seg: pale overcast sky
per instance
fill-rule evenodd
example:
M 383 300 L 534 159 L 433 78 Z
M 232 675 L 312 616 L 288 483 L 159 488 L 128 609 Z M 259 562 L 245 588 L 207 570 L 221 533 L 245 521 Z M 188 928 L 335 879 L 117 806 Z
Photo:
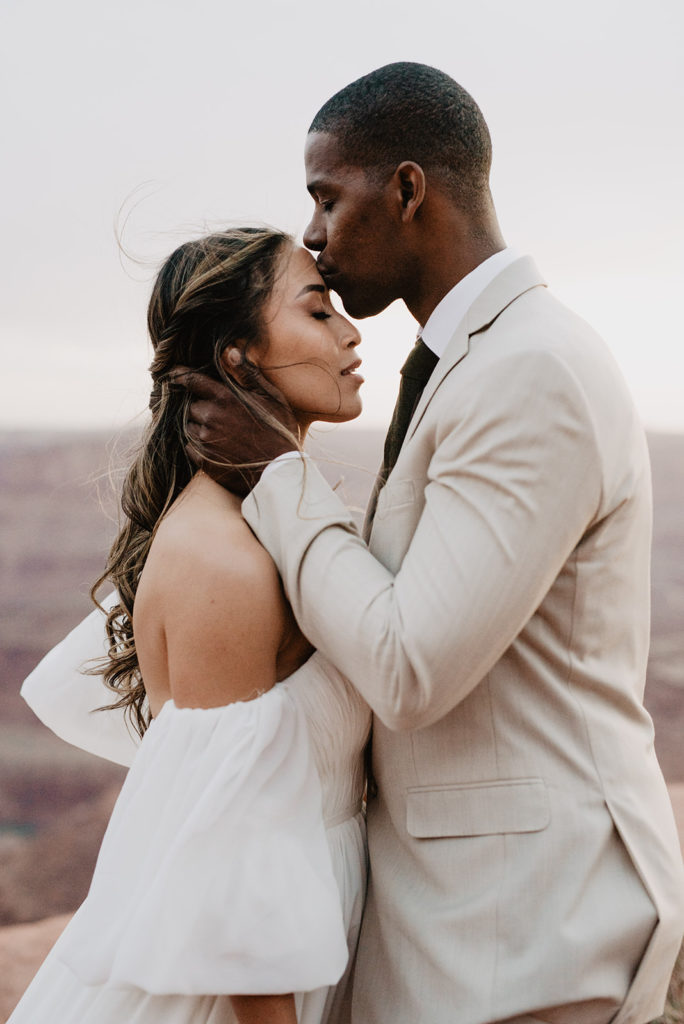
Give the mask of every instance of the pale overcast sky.
M 299 0 L 192 0 L 119 0 L 105 4 L 84 0 L 1 0 L 0 57 L 3 192 L 0 325 L 3 369 L 0 387 L 0 428 L 122 426 L 147 404 L 145 309 L 155 263 L 188 236 L 226 223 L 267 221 L 300 234 L 311 210 L 304 184 L 302 149 L 308 124 L 321 103 L 347 82 L 391 60 L 418 60 L 445 69 L 475 96 L 489 122 L 494 142 L 493 191 L 506 241 L 533 254 L 554 291 L 600 329 L 624 369 L 647 427 L 684 431 L 684 341 L 680 309 L 684 278 L 684 4 L 679 0 L 473 0 L 468 4 L 444 0 L 350 0 L 333 6 Z M 391 416 L 399 367 L 416 331 L 406 311 L 396 308 L 361 325 L 366 376 L 364 426 L 379 426 Z M 113 227 L 122 204 L 130 212 L 123 241 L 147 265 L 121 264 Z

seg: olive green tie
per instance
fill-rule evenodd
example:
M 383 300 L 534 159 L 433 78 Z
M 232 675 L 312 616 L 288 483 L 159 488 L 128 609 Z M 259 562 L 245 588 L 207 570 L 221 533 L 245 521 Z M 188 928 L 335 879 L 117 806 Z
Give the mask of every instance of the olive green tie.
M 385 441 L 382 480 L 385 481 L 395 464 L 408 429 L 409 424 L 424 389 L 438 361 L 437 357 L 419 337 L 400 371 L 402 378 L 398 397 Z

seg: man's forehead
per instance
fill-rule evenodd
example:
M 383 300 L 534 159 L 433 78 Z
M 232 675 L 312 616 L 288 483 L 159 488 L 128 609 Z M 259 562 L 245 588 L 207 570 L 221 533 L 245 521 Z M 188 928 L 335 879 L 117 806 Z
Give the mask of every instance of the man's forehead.
M 344 180 L 362 173 L 362 169 L 348 161 L 343 152 L 342 147 L 337 137 L 329 133 L 317 132 L 311 132 L 307 137 L 305 149 L 305 164 L 308 190 L 313 191 L 320 187 Z

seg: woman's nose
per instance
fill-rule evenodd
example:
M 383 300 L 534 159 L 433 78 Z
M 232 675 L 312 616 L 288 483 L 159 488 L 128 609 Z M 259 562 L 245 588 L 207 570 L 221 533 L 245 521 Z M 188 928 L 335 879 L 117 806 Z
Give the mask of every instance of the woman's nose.
M 345 319 L 345 328 L 343 334 L 343 344 L 345 348 L 353 349 L 361 343 L 362 338 L 358 329 L 349 321 Z

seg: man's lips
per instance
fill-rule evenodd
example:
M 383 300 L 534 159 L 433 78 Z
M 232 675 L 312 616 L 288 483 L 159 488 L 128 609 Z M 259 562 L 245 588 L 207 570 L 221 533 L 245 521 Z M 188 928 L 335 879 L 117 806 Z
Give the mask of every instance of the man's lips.
M 327 266 L 321 261 L 317 261 L 316 267 L 318 271 L 325 280 L 332 278 L 336 275 L 336 271 L 333 269 Z

